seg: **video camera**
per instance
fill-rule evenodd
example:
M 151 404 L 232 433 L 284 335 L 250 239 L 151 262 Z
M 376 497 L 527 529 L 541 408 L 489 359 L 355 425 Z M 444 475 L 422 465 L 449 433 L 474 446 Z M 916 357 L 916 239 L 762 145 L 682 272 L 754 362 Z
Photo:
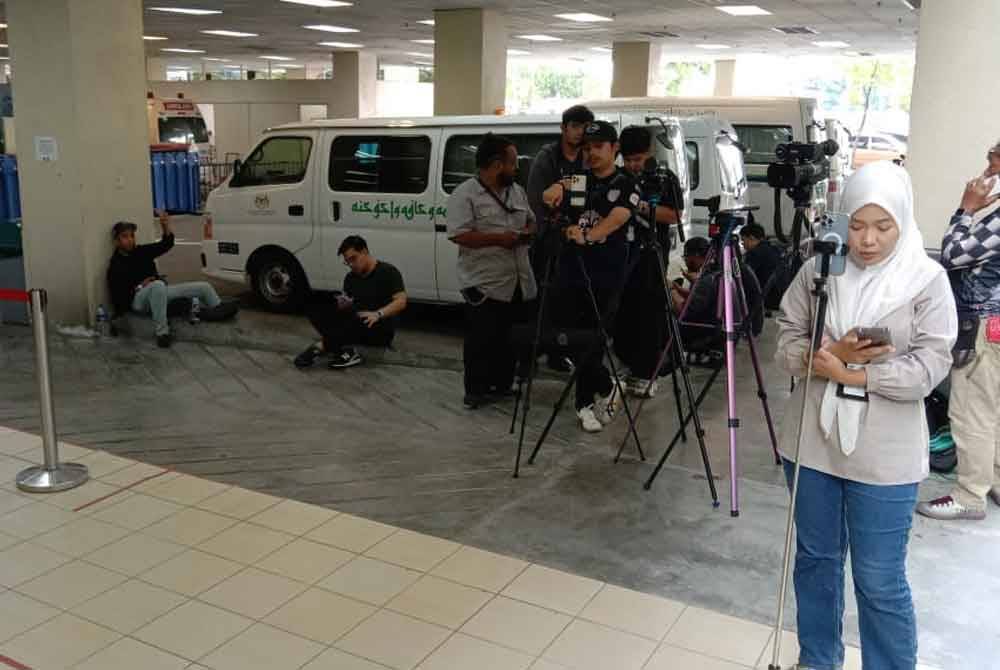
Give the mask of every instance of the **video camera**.
M 830 176 L 830 164 L 829 157 L 835 155 L 839 150 L 838 144 L 831 139 L 820 143 L 810 143 L 792 142 L 780 144 L 775 148 L 776 162 L 769 163 L 767 171 L 767 180 L 770 187 L 792 191 L 799 190 L 806 190 Z

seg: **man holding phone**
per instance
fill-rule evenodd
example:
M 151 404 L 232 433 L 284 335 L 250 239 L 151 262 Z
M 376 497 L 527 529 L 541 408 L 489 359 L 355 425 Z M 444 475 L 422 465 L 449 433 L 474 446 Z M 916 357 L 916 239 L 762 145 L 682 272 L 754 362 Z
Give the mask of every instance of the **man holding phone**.
M 362 237 L 354 235 L 345 238 L 338 250 L 350 272 L 345 279 L 343 293 L 334 294 L 334 299 L 313 299 L 307 308 L 307 317 L 322 337 L 321 341 L 313 345 L 297 356 L 294 362 L 297 368 L 311 367 L 319 357 L 325 354 L 330 356 L 329 369 L 345 369 L 363 363 L 362 357 L 352 345 L 358 344 L 376 347 L 387 347 L 394 339 L 396 317 L 407 308 L 407 296 L 402 276 L 396 267 L 371 255 L 367 243 Z
M 513 325 L 529 317 L 525 303 L 536 298 L 537 288 L 529 257 L 529 247 L 536 230 L 535 218 L 523 188 L 515 182 L 518 159 L 516 147 L 509 139 L 489 133 L 483 139 L 476 151 L 477 175 L 458 186 L 449 197 L 447 208 L 449 239 L 459 246 L 458 271 L 459 280 L 466 303 L 467 323 L 464 346 L 465 386 L 464 407 L 475 409 L 498 397 L 510 395 L 514 377 L 516 356 L 511 337 Z

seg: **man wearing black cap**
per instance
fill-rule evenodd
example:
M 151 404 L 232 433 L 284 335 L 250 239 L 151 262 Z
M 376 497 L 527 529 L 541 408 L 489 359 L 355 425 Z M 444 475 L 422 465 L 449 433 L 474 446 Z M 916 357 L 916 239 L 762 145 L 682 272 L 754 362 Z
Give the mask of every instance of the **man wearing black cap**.
M 107 278 L 116 317 L 131 311 L 151 315 L 154 322 L 157 345 L 163 348 L 169 347 L 172 342 L 167 315 L 168 301 L 178 298 L 198 299 L 204 309 L 200 311 L 200 317 L 206 320 L 219 320 L 233 316 L 237 312 L 236 302 L 223 303 L 212 286 L 206 282 L 190 282 L 168 286 L 156 268 L 155 259 L 165 254 L 174 247 L 174 237 L 167 212 L 161 212 L 158 219 L 163 232 L 160 242 L 137 246 L 135 238 L 136 224 L 124 221 L 116 223 L 111 231 L 116 250 L 110 261 L 107 273 Z
M 619 148 L 617 130 L 608 122 L 596 121 L 585 128 L 583 152 L 588 167 L 586 196 L 581 210 L 571 210 L 574 223 L 565 229 L 564 234 L 569 244 L 563 248 L 560 263 L 558 296 L 552 307 L 554 324 L 561 329 L 595 329 L 600 325 L 607 330 L 613 322 L 618 300 L 626 278 L 634 232 L 629 225 L 640 202 L 640 194 L 636 182 L 615 164 Z M 579 370 L 576 387 L 576 409 L 583 429 L 587 432 L 598 432 L 613 419 L 621 402 L 622 387 L 603 364 L 604 351 L 600 346 L 579 354 L 577 363 Z M 558 182 L 545 191 L 544 198 L 549 207 L 561 207 L 571 199 L 564 182 Z M 595 311 L 594 300 L 601 319 Z

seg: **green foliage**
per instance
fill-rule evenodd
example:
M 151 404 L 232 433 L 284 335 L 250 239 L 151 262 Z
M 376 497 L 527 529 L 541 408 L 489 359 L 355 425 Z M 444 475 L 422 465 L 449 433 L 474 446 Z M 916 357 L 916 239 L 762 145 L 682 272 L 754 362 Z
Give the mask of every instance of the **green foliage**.
M 712 71 L 712 63 L 701 61 L 690 62 L 683 61 L 681 62 L 668 62 L 665 67 L 664 80 L 667 96 L 681 95 L 683 84 L 690 80 L 708 76 Z

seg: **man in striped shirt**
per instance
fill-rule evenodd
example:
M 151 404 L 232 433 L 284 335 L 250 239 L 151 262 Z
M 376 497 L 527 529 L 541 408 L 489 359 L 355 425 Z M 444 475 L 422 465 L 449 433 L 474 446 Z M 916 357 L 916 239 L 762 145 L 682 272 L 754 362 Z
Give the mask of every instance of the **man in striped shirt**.
M 981 520 L 986 517 L 987 497 L 1000 506 L 1000 406 L 996 400 L 1000 395 L 1000 141 L 988 153 L 989 166 L 983 175 L 968 183 L 960 207 L 952 219 L 942 242 L 942 262 L 950 272 L 959 313 L 960 333 L 969 333 L 969 344 L 960 343 L 959 348 L 975 348 L 974 355 L 957 361 L 952 376 L 950 419 L 958 456 L 958 482 L 950 495 L 918 505 L 917 512 L 929 517 L 944 520 L 962 519 Z

